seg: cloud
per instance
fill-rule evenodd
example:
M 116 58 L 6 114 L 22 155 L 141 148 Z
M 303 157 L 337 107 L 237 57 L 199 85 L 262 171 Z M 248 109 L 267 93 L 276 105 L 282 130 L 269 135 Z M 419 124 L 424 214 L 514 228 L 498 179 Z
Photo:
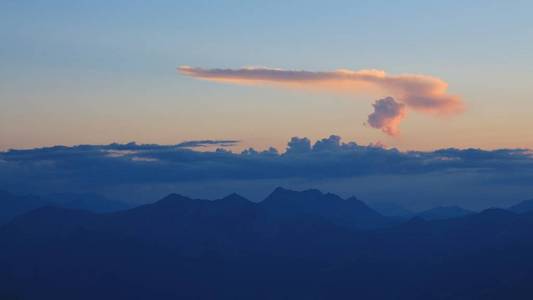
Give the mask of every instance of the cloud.
M 316 142 L 313 147 L 313 151 L 319 152 L 330 151 L 335 151 L 340 148 L 341 144 L 341 140 L 340 136 L 334 135 L 329 136 L 331 137 L 326 138 L 316 141 Z
M 447 94 L 448 84 L 441 79 L 426 75 L 403 74 L 399 75 L 389 75 L 385 72 L 380 70 L 363 70 L 355 71 L 343 69 L 329 72 L 317 72 L 288 70 L 259 67 L 235 69 L 206 69 L 183 66 L 177 69 L 184 75 L 200 79 L 238 84 L 270 84 L 302 89 L 321 89 L 334 92 L 341 91 L 356 93 L 386 93 L 405 106 L 405 108 L 424 113 L 436 115 L 447 115 L 459 113 L 464 109 L 464 105 L 459 96 Z M 397 123 L 401 119 L 396 119 Z
M 311 151 L 311 141 L 307 138 L 292 137 L 290 141 L 288 143 L 286 153 L 289 154 L 293 154 L 306 153 Z
M 405 117 L 406 113 L 405 105 L 396 101 L 391 97 L 387 97 L 382 99 L 376 100 L 373 105 L 374 109 L 374 112 L 368 116 L 368 123 L 371 127 L 375 128 L 380 129 L 388 135 L 395 136 L 399 134 L 399 130 L 398 127 L 402 119 Z
M 138 197 L 141 192 L 146 198 L 153 200 L 167 192 L 180 192 L 182 188 L 191 191 L 192 197 L 209 193 L 219 196 L 225 192 L 236 192 L 251 188 L 262 182 L 268 182 L 265 192 L 276 186 L 296 182 L 302 187 L 312 188 L 329 185 L 354 194 L 364 190 L 371 190 L 370 196 L 383 193 L 393 197 L 408 197 L 397 195 L 408 192 L 418 198 L 417 189 L 423 189 L 429 193 L 439 191 L 441 199 L 457 199 L 463 192 L 470 196 L 465 201 L 481 199 L 518 191 L 523 193 L 516 197 L 527 199 L 533 191 L 530 184 L 533 180 L 533 158 L 530 150 L 516 149 L 484 150 L 480 149 L 442 149 L 434 151 L 400 151 L 394 148 L 388 149 L 380 145 L 360 145 L 353 141 L 343 142 L 339 136 L 333 135 L 313 142 L 307 137 L 293 137 L 288 143 L 285 152 L 279 152 L 272 148 L 262 151 L 250 148 L 238 153 L 222 149 L 199 149 L 179 147 L 175 145 L 139 144 L 134 143 L 124 144 L 64 146 L 0 152 L 0 188 L 25 193 L 81 192 L 93 192 L 106 193 L 116 191 L 118 197 L 126 200 Z M 161 194 L 153 195 L 158 187 L 163 187 Z M 433 186 L 426 186 L 432 181 Z M 457 187 L 460 182 L 464 187 Z M 395 190 L 389 190 L 392 185 Z
M 337 178 L 359 176 L 402 174 L 416 174 L 454 170 L 473 170 L 477 172 L 500 172 L 507 171 L 520 172 L 533 169 L 533 158 L 528 150 L 516 149 L 504 149 L 488 151 L 477 149 L 444 149 L 428 152 L 412 151 L 402 152 L 395 149 L 388 149 L 371 145 L 365 146 L 352 142 L 344 143 L 339 136 L 333 135 L 313 143 L 307 138 L 294 137 L 290 140 L 284 153 L 279 153 L 273 148 L 261 152 L 251 148 L 239 153 L 221 150 L 202 152 L 191 149 L 165 145 L 112 144 L 108 145 L 85 145 L 69 147 L 61 146 L 24 150 L 12 150 L 0 153 L 0 182 L 60 181 L 74 183 L 111 185 L 115 184 L 132 183 L 195 181 L 222 179 L 305 178 Z
M 238 140 L 195 140 L 191 141 L 187 141 L 177 144 L 176 147 L 190 148 L 205 147 L 212 146 L 227 147 L 231 147 L 239 144 L 241 142 Z

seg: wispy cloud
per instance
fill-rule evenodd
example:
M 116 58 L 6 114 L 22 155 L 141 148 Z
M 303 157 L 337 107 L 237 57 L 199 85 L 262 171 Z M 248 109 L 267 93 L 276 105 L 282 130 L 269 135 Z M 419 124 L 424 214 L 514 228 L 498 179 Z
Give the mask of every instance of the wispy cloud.
M 178 71 L 185 75 L 200 79 L 238 84 L 270 84 L 295 88 L 308 89 L 319 89 L 336 92 L 341 91 L 356 93 L 376 92 L 389 95 L 408 109 L 420 112 L 436 115 L 448 115 L 461 112 L 464 108 L 464 104 L 459 96 L 448 94 L 447 90 L 448 84 L 441 79 L 432 76 L 411 74 L 389 75 L 384 71 L 378 70 L 363 70 L 355 71 L 343 69 L 329 72 L 318 72 L 287 70 L 258 67 L 235 69 L 206 69 L 183 66 L 178 68 Z M 390 135 L 392 130 L 396 131 L 401 118 L 396 118 L 394 127 L 375 127 L 381 129 Z
M 241 142 L 238 140 L 195 140 L 191 141 L 187 141 L 177 144 L 176 147 L 189 148 L 207 147 L 211 146 L 228 147 L 234 146 L 239 144 Z

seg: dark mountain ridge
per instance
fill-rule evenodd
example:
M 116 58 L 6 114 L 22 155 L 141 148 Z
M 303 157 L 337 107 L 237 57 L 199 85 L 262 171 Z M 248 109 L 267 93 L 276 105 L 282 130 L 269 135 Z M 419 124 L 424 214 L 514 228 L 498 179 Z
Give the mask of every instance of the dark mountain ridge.
M 528 200 L 522 201 L 508 208 L 508 210 L 512 211 L 516 213 L 524 213 L 533 212 L 533 199 Z
M 13 218 L 14 216 L 19 215 L 40 207 L 50 204 L 49 202 L 44 201 L 40 198 L 35 196 L 16 196 L 6 191 L 0 190 L 0 224 L 7 222 Z
M 101 213 L 123 210 L 131 207 L 123 202 L 112 200 L 97 194 L 87 193 L 58 193 L 41 196 L 31 195 L 16 195 L 6 191 L 0 190 L 0 224 L 6 223 L 17 216 L 38 208 L 49 206 L 56 206 L 65 208 L 85 210 Z
M 474 212 L 463 208 L 458 206 L 441 206 L 433 208 L 415 214 L 415 216 L 428 220 L 438 220 L 455 218 L 462 217 L 473 214 Z
M 366 229 L 382 227 L 392 223 L 392 220 L 381 215 L 369 207 L 363 202 L 354 197 L 343 199 L 334 194 L 328 193 L 323 193 L 315 189 L 307 190 L 301 192 L 293 191 L 278 187 L 264 200 L 258 204 L 263 209 L 269 214 L 274 217 L 284 219 L 291 219 L 303 217 L 317 217 L 326 219 L 337 225 L 352 228 Z
M 502 209 L 491 209 L 457 218 L 426 220 L 418 217 L 401 223 L 391 223 L 356 199 L 345 199 L 315 190 L 299 192 L 278 188 L 261 203 L 253 203 L 236 194 L 215 201 L 192 199 L 174 193 L 157 202 L 126 210 L 102 214 L 56 207 L 43 207 L 18 217 L 0 229 L 0 295 L 19 295 L 27 299 L 92 299 L 96 298 L 137 299 L 278 299 L 282 298 L 311 299 L 501 299 L 529 299 L 533 293 L 530 283 L 533 279 L 533 213 L 518 214 Z

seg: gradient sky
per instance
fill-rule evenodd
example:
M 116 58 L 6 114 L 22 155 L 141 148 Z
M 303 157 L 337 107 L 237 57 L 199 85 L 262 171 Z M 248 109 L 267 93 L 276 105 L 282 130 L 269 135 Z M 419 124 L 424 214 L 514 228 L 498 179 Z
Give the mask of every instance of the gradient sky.
M 122 142 L 173 144 L 185 140 L 212 139 L 240 139 L 244 146 L 263 148 L 272 145 L 282 149 L 291 136 L 306 136 L 314 139 L 336 134 L 362 144 L 380 141 L 388 146 L 425 150 L 446 147 L 477 147 L 486 148 L 521 147 L 533 148 L 533 117 L 533 25 L 531 1 L 400 1 L 341 1 L 335 2 L 309 1 L 139 1 L 16 1 L 0 1 L 0 150 L 43 146 Z M 400 137 L 390 137 L 375 129 L 363 126 L 375 100 L 359 96 L 292 90 L 267 87 L 231 85 L 198 80 L 178 74 L 175 69 L 182 65 L 206 68 L 239 68 L 245 66 L 263 66 L 295 70 L 328 71 L 339 69 L 380 69 L 392 74 L 412 73 L 436 76 L 449 83 L 449 92 L 461 96 L 466 106 L 464 113 L 442 119 L 412 112 L 400 126 Z

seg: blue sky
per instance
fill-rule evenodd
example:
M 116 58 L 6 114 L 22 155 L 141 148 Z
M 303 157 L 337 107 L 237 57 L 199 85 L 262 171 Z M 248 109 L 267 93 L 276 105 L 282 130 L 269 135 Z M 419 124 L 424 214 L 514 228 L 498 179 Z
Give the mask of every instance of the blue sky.
M 404 149 L 433 149 L 443 147 L 533 147 L 533 139 L 528 138 L 531 126 L 533 69 L 533 23 L 530 17 L 533 6 L 529 1 L 454 1 L 441 2 L 413 1 L 332 1 L 215 1 L 74 1 L 3 1 L 0 5 L 0 149 L 33 147 L 60 144 L 100 143 L 138 141 L 170 144 L 191 139 L 238 139 L 244 141 L 243 145 L 264 148 L 271 145 L 281 148 L 291 136 L 307 136 L 314 139 L 333 134 L 363 143 L 378 142 Z M 263 66 L 299 70 L 326 71 L 338 69 L 380 69 L 392 74 L 413 73 L 437 76 L 449 83 L 449 90 L 463 98 L 467 109 L 462 115 L 441 119 L 413 113 L 401 126 L 403 136 L 396 138 L 388 137 L 373 129 L 363 126 L 374 99 L 357 99 L 344 95 L 312 93 L 263 87 L 236 86 L 200 81 L 177 74 L 175 68 L 181 65 L 209 68 L 238 68 L 244 66 Z

